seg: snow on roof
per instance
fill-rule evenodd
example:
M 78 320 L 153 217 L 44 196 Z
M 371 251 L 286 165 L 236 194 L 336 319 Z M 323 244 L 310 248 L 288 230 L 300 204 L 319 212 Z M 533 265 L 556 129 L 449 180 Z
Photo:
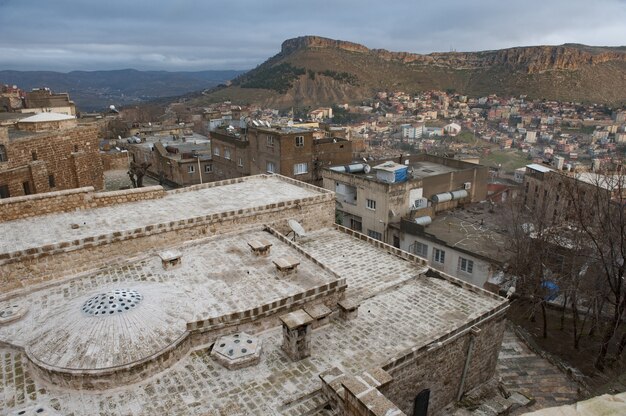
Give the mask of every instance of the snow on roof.
M 40 122 L 61 121 L 75 119 L 75 117 L 64 114 L 51 112 L 42 112 L 44 113 L 39 113 L 29 117 L 20 120 L 20 122 L 33 122 L 31 123 Z
M 526 167 L 544 173 L 553 171 L 554 170 L 544 165 L 538 164 L 533 164 L 535 163 L 527 165 L 526 166 Z

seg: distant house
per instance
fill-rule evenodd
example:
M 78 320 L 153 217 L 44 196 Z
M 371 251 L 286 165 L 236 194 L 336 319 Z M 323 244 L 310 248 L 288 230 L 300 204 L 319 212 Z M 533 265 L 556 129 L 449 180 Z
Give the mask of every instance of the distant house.
M 461 129 L 462 129 L 460 125 L 456 123 L 450 123 L 443 128 L 446 133 L 450 136 L 454 136 L 458 135 L 461 131 Z

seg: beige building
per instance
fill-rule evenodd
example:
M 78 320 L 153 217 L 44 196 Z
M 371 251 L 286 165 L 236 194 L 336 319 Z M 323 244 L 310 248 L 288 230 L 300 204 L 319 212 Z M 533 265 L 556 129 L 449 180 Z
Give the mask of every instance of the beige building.
M 97 412 L 130 415 L 280 415 L 345 416 L 434 414 L 493 376 L 504 331 L 506 300 L 443 273 L 429 273 L 428 261 L 334 224 L 335 199 L 332 192 L 278 175 L 260 175 L 201 185 L 165 192 L 160 186 L 95 194 L 90 188 L 12 199 L 0 205 L 0 296 L 1 414 L 92 415 Z
M 323 187 L 336 192 L 337 212 L 337 221 L 344 226 L 400 248 L 400 222 L 403 217 L 433 216 L 434 213 L 453 208 L 459 205 L 486 199 L 488 169 L 484 166 L 453 159 L 443 158 L 431 155 L 422 154 L 393 160 L 373 162 L 371 166 L 362 163 L 325 169 L 323 173 Z

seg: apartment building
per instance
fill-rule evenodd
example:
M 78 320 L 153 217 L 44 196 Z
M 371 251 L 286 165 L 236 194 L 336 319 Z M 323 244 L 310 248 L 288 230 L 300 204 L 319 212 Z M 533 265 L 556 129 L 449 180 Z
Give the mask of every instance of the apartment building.
M 488 167 L 453 159 L 423 154 L 378 161 L 373 166 L 363 163 L 333 167 L 323 170 L 323 187 L 336 192 L 337 216 L 338 223 L 400 248 L 401 235 L 400 221 L 404 217 L 434 216 L 434 214 L 460 205 L 485 199 L 487 194 Z
M 321 172 L 324 167 L 339 164 L 349 164 L 352 159 L 352 146 L 350 141 L 342 137 L 343 131 L 328 129 L 328 134 L 321 135 L 315 129 L 292 126 L 270 126 L 257 121 L 244 129 L 229 127 L 211 133 L 213 156 L 216 172 L 216 180 L 266 173 L 275 173 L 313 184 L 321 184 Z

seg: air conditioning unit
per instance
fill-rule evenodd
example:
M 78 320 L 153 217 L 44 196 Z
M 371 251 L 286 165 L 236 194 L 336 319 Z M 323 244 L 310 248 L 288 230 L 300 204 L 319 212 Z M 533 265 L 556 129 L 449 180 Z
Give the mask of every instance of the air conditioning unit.
M 463 189 L 467 190 L 471 189 L 471 182 L 465 182 L 463 185 Z

